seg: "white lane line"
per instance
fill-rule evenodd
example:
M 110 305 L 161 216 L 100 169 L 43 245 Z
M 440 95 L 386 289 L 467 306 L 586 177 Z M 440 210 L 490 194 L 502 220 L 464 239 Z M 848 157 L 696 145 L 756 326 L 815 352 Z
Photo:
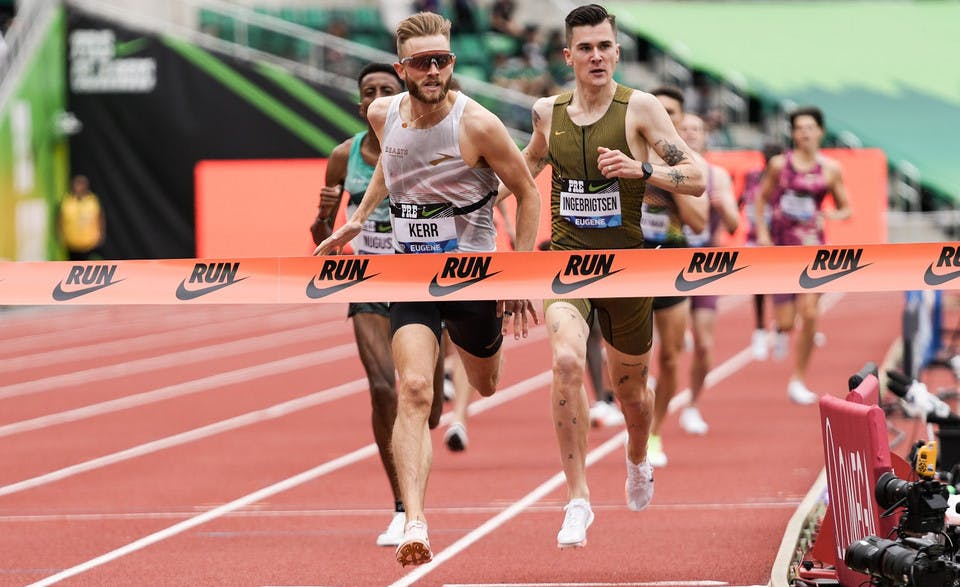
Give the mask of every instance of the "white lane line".
M 419 567 L 391 585 L 389 587 L 408 587 L 457 554 L 502 525 L 561 485 L 565 480 L 562 470 L 531 492 L 507 508 L 436 555 L 431 562 Z M 708 374 L 708 380 L 713 374 L 713 382 L 717 383 L 741 369 L 751 362 L 750 348 L 748 346 L 717 367 Z M 586 455 L 587 468 L 617 448 L 622 447 L 626 438 L 625 429 Z
M 378 454 L 378 450 L 374 442 L 343 456 L 266 487 L 184 521 L 144 537 L 100 556 L 64 570 L 32 584 L 27 587 L 44 587 L 77 575 L 142 549 L 251 504 L 268 498 L 360 461 Z M 548 385 L 552 378 L 552 371 L 546 371 L 499 391 L 493 396 L 476 401 L 470 407 L 470 414 L 478 414 Z M 453 415 L 449 411 L 441 419 L 441 423 L 447 423 Z
M 294 412 L 313 407 L 368 389 L 367 379 L 360 379 L 326 390 L 284 402 L 275 405 L 136 446 L 8 485 L 0 486 L 0 497 L 38 487 L 76 475 L 169 448 L 198 440 L 241 427 L 286 416 Z
M 350 343 L 331 348 L 327 350 L 308 353 L 270 362 L 216 374 L 119 398 L 0 426 L 0 438 L 12 435 L 106 414 L 226 386 L 315 366 L 356 355 L 356 344 Z
M 62 345 L 64 328 L 62 324 L 68 324 L 71 329 L 94 330 L 100 338 L 115 338 L 127 335 L 130 328 L 143 328 L 156 333 L 176 330 L 186 325 L 206 324 L 211 329 L 232 321 L 258 317 L 267 321 L 279 316 L 301 311 L 302 306 L 294 309 L 268 310 L 254 308 L 244 311 L 236 310 L 232 307 L 222 307 L 206 305 L 204 307 L 218 310 L 214 312 L 197 312 L 200 306 L 193 308 L 182 307 L 172 311 L 149 306 L 138 308 L 138 312 L 107 312 L 99 316 L 86 313 L 54 316 L 49 312 L 33 317 L 34 321 L 52 323 L 50 330 L 20 334 L 16 332 L 18 325 L 12 323 L 9 330 L 5 328 L 3 341 L 18 350 L 18 354 L 54 346 Z M 314 321 L 325 316 L 314 316 Z M 162 325 L 158 326 L 158 319 L 162 319 Z
M 199 506 L 188 510 L 176 511 L 152 511 L 108 513 L 100 512 L 80 513 L 0 515 L 0 523 L 42 523 L 72 521 L 184 519 L 206 509 Z M 359 509 L 265 509 L 255 507 L 250 509 L 231 513 L 229 517 L 246 518 L 341 518 L 345 517 L 364 518 L 372 517 L 381 518 L 385 515 L 383 508 Z M 678 502 L 663 505 L 651 504 L 646 510 L 684 511 L 694 508 L 700 511 L 730 512 L 764 510 L 795 510 L 801 499 L 783 499 L 769 502 L 716 503 Z M 457 515 L 487 515 L 499 513 L 503 508 L 496 506 L 467 506 L 463 507 L 432 507 L 427 510 L 432 514 Z M 555 513 L 564 503 L 542 500 L 539 504 L 528 507 L 527 512 Z M 623 504 L 590 504 L 594 512 L 622 512 Z
M 449 546 L 435 556 L 431 562 L 417 568 L 399 580 L 391 584 L 390 587 L 408 587 L 428 574 L 444 562 L 452 558 L 479 540 L 492 532 L 565 483 L 564 473 L 560 471 L 532 491 Z M 601 445 L 588 453 L 586 461 L 588 467 L 615 450 L 623 450 L 626 431 L 624 430 L 609 439 Z
M 708 389 L 748 364 L 754 360 L 749 346 L 737 353 L 725 362 L 707 374 L 704 381 L 704 389 Z M 692 395 L 691 389 L 687 387 L 675 395 L 668 404 L 668 413 L 672 414 L 689 405 Z M 834 307 L 845 294 L 833 292 L 824 295 L 820 302 L 821 314 L 825 313 Z
M 62 374 L 0 387 L 0 399 L 48 391 L 59 388 L 165 369 L 180 368 L 186 365 L 220 360 L 225 357 L 274 347 L 278 345 L 288 344 L 318 339 L 317 324 L 312 324 L 305 327 L 235 340 L 229 342 L 177 351 L 156 356 Z
M 372 443 L 364 447 L 277 483 L 261 489 L 199 515 L 149 535 L 111 551 L 33 583 L 29 587 L 45 587 L 77 575 L 169 538 L 243 507 L 306 483 L 328 473 L 370 457 L 377 453 L 377 446 Z
M 152 349 L 160 345 L 188 342 L 195 344 L 207 339 L 237 336 L 249 332 L 251 326 L 274 330 L 279 330 L 303 326 L 305 322 L 311 322 L 319 331 L 328 332 L 333 325 L 332 321 L 318 323 L 303 312 L 264 316 L 260 315 L 232 319 L 225 323 L 199 323 L 192 317 L 180 319 L 173 324 L 163 322 L 167 330 L 146 333 L 134 336 L 126 336 L 127 330 L 120 331 L 115 337 L 108 340 L 73 346 L 67 346 L 28 354 L 22 352 L 15 356 L 0 359 L 0 372 L 10 372 L 53 365 L 80 356 L 95 356 L 100 358 L 120 353 L 129 353 Z M 98 328 L 98 335 L 104 331 Z M 183 322 L 182 328 L 178 323 Z
M 708 581 L 678 581 L 674 582 L 596 582 L 578 583 L 568 582 L 558 583 L 554 582 L 548 583 L 465 583 L 444 583 L 443 587 L 566 587 L 645 587 L 670 585 L 680 587 L 719 586 L 727 586 L 726 582 Z

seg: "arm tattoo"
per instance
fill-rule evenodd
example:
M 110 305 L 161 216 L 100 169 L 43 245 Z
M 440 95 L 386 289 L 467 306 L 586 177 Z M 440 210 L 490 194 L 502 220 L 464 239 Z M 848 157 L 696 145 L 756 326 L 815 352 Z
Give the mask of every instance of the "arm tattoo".
M 532 110 L 532 124 L 534 128 L 536 128 L 540 122 L 541 118 L 539 114 L 536 110 Z
M 657 143 L 662 143 L 663 155 L 664 161 L 670 166 L 675 166 L 686 159 L 685 153 L 678 147 L 670 143 L 667 143 L 661 140 Z
M 680 186 L 688 177 L 684 175 L 681 171 L 673 168 L 670 172 L 670 176 L 673 183 L 678 189 Z
M 534 164 L 533 176 L 536 177 L 547 165 L 549 161 L 545 158 L 540 158 L 535 161 Z

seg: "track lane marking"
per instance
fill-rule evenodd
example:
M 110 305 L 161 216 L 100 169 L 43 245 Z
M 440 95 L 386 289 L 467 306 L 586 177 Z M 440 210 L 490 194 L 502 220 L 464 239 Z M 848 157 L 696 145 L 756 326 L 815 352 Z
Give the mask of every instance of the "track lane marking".
M 514 517 L 562 485 L 566 481 L 562 470 L 519 500 L 515 502 L 455 542 L 439 553 L 434 554 L 432 561 L 415 569 L 396 582 L 392 583 L 389 587 L 408 587 L 431 572 L 444 562 L 452 558 Z M 713 370 L 718 372 L 713 382 L 718 383 L 752 362 L 750 348 L 746 347 Z M 587 469 L 619 447 L 623 447 L 627 434 L 624 429 L 587 454 L 586 463 Z
M 73 409 L 37 417 L 0 426 L 0 438 L 52 426 L 132 408 L 225 386 L 311 367 L 354 356 L 356 352 L 355 344 L 351 343 L 331 348 L 327 350 L 307 353 L 279 360 L 207 376 L 196 379 Z
M 368 381 L 363 378 L 320 392 L 301 397 L 190 430 L 129 448 L 8 485 L 0 486 L 0 497 L 31 489 L 83 473 L 162 450 L 191 442 L 238 428 L 286 416 L 292 413 L 326 403 L 368 389 Z
M 4 399 L 55 390 L 65 386 L 77 385 L 165 369 L 181 367 L 185 365 L 208 362 L 230 356 L 272 348 L 278 345 L 314 340 L 309 335 L 317 336 L 317 326 L 313 323 L 309 326 L 210 345 L 109 365 L 91 368 L 13 384 L 0 387 L 0 399 Z
M 184 318 L 171 324 L 165 321 L 164 326 L 172 326 L 169 330 L 143 333 L 135 336 L 115 337 L 109 340 L 47 350 L 27 354 L 21 353 L 15 356 L 0 358 L 0 372 L 10 372 L 53 365 L 64 360 L 72 360 L 78 355 L 104 357 L 114 354 L 147 351 L 161 344 L 176 344 L 188 340 L 201 343 L 203 334 L 210 338 L 236 335 L 249 332 L 251 326 L 262 326 L 267 321 L 270 329 L 280 331 L 302 326 L 307 320 L 306 314 L 288 312 L 283 314 L 242 317 L 222 323 L 208 323 L 198 324 L 196 320 Z M 323 322 L 311 322 L 319 331 L 329 331 L 329 327 L 334 325 L 334 320 Z M 15 339 L 3 341 L 16 345 Z M 62 333 L 58 337 L 62 345 Z M 99 335 L 104 330 L 98 330 Z M 183 326 L 178 325 L 182 320 Z
M 142 549 L 251 504 L 268 498 L 360 461 L 378 454 L 376 443 L 371 443 L 361 448 L 271 485 L 127 544 L 114 550 L 69 568 L 31 584 L 27 587 L 45 587 L 82 573 Z M 552 371 L 546 371 L 506 388 L 487 398 L 483 398 L 470 405 L 469 410 L 470 415 L 478 414 L 525 395 L 548 384 L 552 379 Z M 447 423 L 453 416 L 448 412 L 441 417 L 441 424 Z

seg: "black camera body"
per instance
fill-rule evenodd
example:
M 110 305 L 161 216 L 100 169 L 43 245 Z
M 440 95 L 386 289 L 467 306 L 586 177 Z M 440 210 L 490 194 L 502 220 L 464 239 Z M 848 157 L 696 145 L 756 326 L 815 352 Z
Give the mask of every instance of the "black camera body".
M 878 504 L 888 510 L 882 516 L 891 515 L 897 508 L 904 507 L 897 530 L 897 540 L 890 540 L 874 536 L 869 536 L 848 546 L 844 559 L 848 568 L 871 576 L 873 585 L 880 587 L 892 587 L 904 585 L 912 587 L 960 587 L 960 565 L 956 560 L 957 539 L 959 535 L 957 527 L 944 528 L 949 493 L 946 485 L 932 479 L 923 479 L 913 482 L 906 481 L 889 472 L 883 474 L 876 483 L 875 494 Z M 943 543 L 923 538 L 930 533 L 946 535 L 951 546 L 948 550 Z
M 896 541 L 884 539 L 874 536 L 869 536 L 850 545 L 846 551 L 845 562 L 849 568 L 870 575 L 874 578 L 873 584 L 879 587 L 889 587 L 905 585 L 916 587 L 941 587 L 960 586 L 960 566 L 944 555 L 944 549 L 941 544 L 917 538 L 907 538 Z
M 879 505 L 891 511 L 903 504 L 904 508 L 897 532 L 908 535 L 918 535 L 943 531 L 945 524 L 945 513 L 948 507 L 949 492 L 946 485 L 935 480 L 922 479 L 914 482 L 910 482 L 900 479 L 894 473 L 886 472 L 878 480 L 875 487 L 875 496 Z

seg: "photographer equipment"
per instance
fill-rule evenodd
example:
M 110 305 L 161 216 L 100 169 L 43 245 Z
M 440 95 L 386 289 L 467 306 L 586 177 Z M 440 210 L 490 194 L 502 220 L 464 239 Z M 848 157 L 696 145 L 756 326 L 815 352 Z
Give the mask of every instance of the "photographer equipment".
M 944 549 L 940 544 L 917 538 L 907 538 L 902 541 L 895 541 L 869 536 L 849 546 L 846 553 L 845 563 L 852 569 L 869 574 L 875 578 L 875 585 L 908 585 L 918 587 L 943 587 L 960 584 L 960 575 L 957 564 L 943 557 Z
M 960 586 L 960 566 L 955 559 L 958 532 L 954 525 L 945 531 L 945 514 L 948 507 L 949 492 L 946 485 L 936 480 L 936 444 L 919 441 L 913 448 L 914 470 L 920 478 L 912 482 L 901 479 L 891 472 L 883 473 L 875 485 L 875 496 L 878 504 L 887 509 L 880 517 L 890 516 L 899 508 L 904 508 L 896 529 L 897 540 L 889 540 L 874 536 L 868 536 L 849 545 L 843 559 L 850 569 L 870 575 L 874 585 L 881 587 L 904 585 L 915 587 Z M 947 538 L 949 549 L 935 539 L 938 534 Z
M 945 425 L 960 425 L 960 416 L 953 413 L 950 406 L 936 395 L 929 392 L 926 385 L 897 371 L 888 370 L 887 375 L 889 379 L 887 386 L 889 390 L 903 400 L 904 409 L 909 416 L 923 419 L 930 423 Z
M 887 389 L 902 399 L 901 405 L 908 416 L 922 419 L 929 423 L 938 425 L 936 434 L 940 442 L 940 470 L 950 472 L 951 476 L 950 483 L 958 483 L 956 471 L 960 465 L 960 416 L 953 412 L 950 406 L 935 394 L 929 392 L 926 385 L 897 371 L 888 370 Z

